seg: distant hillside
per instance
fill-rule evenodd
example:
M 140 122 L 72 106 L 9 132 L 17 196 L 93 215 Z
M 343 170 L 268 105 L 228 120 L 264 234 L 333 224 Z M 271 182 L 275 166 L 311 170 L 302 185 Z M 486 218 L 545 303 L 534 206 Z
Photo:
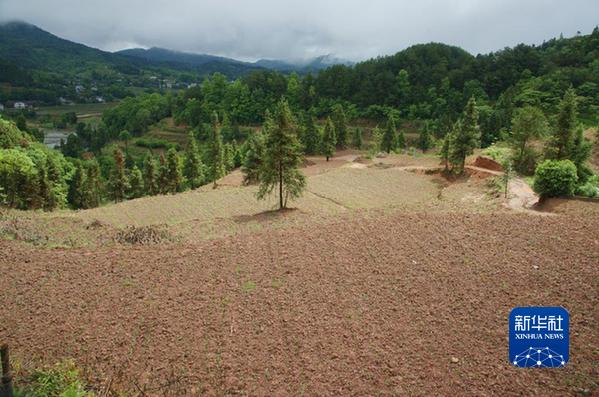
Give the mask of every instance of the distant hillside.
M 258 65 L 240 61 L 234 59 L 204 54 L 198 54 L 175 51 L 154 47 L 146 50 L 141 48 L 127 49 L 114 53 L 134 59 L 142 59 L 146 61 L 163 63 L 175 68 L 190 68 L 203 74 L 208 73 L 220 72 L 226 75 L 231 76 L 241 75 L 254 70 L 263 69 Z
M 301 61 L 296 61 L 274 60 L 262 59 L 254 63 L 244 62 L 229 58 L 205 54 L 199 54 L 175 51 L 154 47 L 146 50 L 141 48 L 128 49 L 116 52 L 116 54 L 129 56 L 155 62 L 166 62 L 175 67 L 183 65 L 203 69 L 211 69 L 215 71 L 229 70 L 236 70 L 242 73 L 249 70 L 264 69 L 269 69 L 287 73 L 294 71 L 301 73 L 313 72 L 321 70 L 337 64 L 352 65 L 349 61 L 334 57 L 333 55 L 325 55 Z
M 334 65 L 340 65 L 351 66 L 353 63 L 347 60 L 341 59 L 330 54 L 328 55 L 324 55 L 306 60 L 293 62 L 289 61 L 279 60 L 261 59 L 254 64 L 266 68 L 283 72 L 290 72 L 295 71 L 301 73 L 316 72 L 327 68 Z

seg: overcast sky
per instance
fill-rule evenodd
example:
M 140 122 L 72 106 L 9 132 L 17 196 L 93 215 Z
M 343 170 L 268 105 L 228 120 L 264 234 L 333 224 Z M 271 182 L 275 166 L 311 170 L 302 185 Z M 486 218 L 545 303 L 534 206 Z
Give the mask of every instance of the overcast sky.
M 340 57 L 356 61 L 380 55 L 392 54 L 413 44 L 435 41 L 460 46 L 474 54 L 484 53 L 520 43 L 538 43 L 562 33 L 570 37 L 578 31 L 588 34 L 599 21 L 599 0 L 321 0 L 58 0 L 0 0 L 0 18 L 25 20 L 61 37 L 110 51 L 126 48 L 155 46 L 185 51 L 221 55 L 247 60 L 262 58 L 299 59 L 330 53 Z

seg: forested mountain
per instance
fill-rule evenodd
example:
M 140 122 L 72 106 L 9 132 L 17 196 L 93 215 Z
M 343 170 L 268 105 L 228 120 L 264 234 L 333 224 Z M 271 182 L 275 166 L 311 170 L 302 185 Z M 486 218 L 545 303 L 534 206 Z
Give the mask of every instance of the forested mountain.
M 141 59 L 152 62 L 158 62 L 169 65 L 174 68 L 190 68 L 197 71 L 202 74 L 209 74 L 219 72 L 231 76 L 235 76 L 242 75 L 253 70 L 261 69 L 261 67 L 251 63 L 239 61 L 234 59 L 204 54 L 198 54 L 168 50 L 168 49 L 153 47 L 149 49 L 138 48 L 123 50 L 115 53 L 135 59 Z

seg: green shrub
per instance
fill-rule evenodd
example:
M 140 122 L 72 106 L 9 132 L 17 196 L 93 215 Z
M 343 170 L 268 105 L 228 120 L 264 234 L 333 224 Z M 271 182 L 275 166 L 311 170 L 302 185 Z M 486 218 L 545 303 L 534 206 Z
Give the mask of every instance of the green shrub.
M 498 144 L 494 144 L 482 150 L 481 154 L 490 158 L 499 163 L 502 163 L 507 160 L 511 158 L 512 151 L 509 147 L 501 146 L 496 145 Z
M 579 185 L 576 189 L 576 195 L 592 198 L 599 198 L 599 175 L 594 175 L 589 177 L 585 184 Z
M 542 197 L 546 197 L 569 196 L 573 195 L 575 190 L 578 179 L 576 166 L 569 160 L 544 160 L 536 169 L 533 189 Z

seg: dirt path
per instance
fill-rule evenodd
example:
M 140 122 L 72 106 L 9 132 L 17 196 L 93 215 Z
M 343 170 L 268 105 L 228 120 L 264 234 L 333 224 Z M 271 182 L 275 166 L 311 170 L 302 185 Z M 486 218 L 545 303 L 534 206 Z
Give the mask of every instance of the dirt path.
M 539 197 L 525 181 L 519 178 L 511 178 L 508 184 L 508 198 L 507 207 L 518 210 L 519 209 L 529 210 L 539 201 Z

